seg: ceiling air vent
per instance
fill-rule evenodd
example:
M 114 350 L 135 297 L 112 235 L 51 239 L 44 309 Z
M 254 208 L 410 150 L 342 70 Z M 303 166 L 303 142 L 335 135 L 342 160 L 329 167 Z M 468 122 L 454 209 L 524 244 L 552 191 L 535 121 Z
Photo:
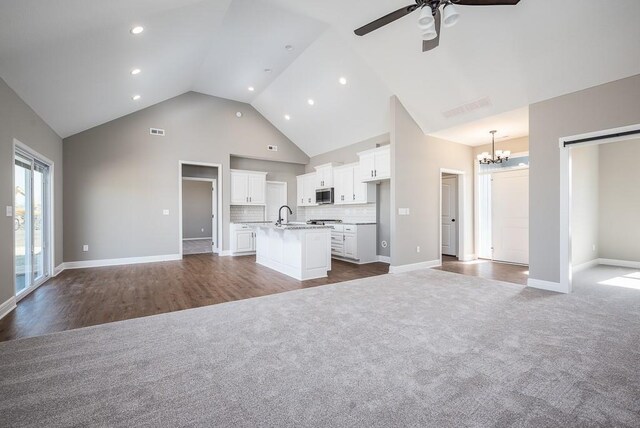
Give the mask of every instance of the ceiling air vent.
M 163 136 L 165 136 L 165 131 L 164 129 L 154 128 L 150 128 L 150 135 Z
M 278 146 L 274 145 L 269 145 L 267 146 L 269 151 L 278 151 Z
M 472 111 L 491 106 L 490 98 L 486 97 L 466 104 L 444 112 L 442 114 L 447 118 L 451 118 L 460 115 L 472 112 Z

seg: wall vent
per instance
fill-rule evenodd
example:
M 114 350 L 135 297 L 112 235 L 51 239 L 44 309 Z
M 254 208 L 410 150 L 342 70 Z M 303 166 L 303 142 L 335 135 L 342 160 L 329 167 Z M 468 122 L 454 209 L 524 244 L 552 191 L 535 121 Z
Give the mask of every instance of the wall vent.
M 165 131 L 164 129 L 154 128 L 150 128 L 150 135 L 163 136 L 165 136 Z
M 278 151 L 278 146 L 274 145 L 269 145 L 267 146 L 269 151 Z
M 472 112 L 472 111 L 491 106 L 490 98 L 486 97 L 460 106 L 442 113 L 446 118 L 450 118 L 464 114 Z

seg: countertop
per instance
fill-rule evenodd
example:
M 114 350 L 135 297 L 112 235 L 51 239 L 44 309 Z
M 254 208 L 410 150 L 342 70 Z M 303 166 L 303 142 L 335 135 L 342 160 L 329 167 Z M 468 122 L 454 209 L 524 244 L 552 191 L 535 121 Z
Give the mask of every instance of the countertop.
M 298 224 L 286 224 L 281 226 L 277 226 L 272 223 L 262 223 L 258 224 L 254 224 L 255 227 L 262 228 L 274 229 L 279 230 L 298 230 L 319 229 L 331 229 L 331 225 L 320 225 Z

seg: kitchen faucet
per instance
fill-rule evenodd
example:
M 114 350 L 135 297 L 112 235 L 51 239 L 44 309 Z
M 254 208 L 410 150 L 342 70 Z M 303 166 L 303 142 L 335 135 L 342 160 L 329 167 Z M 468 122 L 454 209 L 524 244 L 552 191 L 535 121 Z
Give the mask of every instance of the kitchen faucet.
M 282 224 L 283 219 L 281 213 L 281 212 L 283 208 L 287 208 L 289 211 L 290 215 L 293 215 L 293 211 L 291 209 L 288 205 L 284 205 L 280 207 L 279 211 L 279 215 L 278 219 L 276 223 L 276 226 L 281 226 Z

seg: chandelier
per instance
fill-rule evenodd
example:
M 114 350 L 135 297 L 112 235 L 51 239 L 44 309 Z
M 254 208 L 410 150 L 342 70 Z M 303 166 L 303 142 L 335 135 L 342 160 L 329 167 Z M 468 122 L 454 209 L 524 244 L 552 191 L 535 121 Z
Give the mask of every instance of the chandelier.
M 489 131 L 492 135 L 492 150 L 491 157 L 488 152 L 484 152 L 478 155 L 477 158 L 480 164 L 486 165 L 496 163 L 500 163 L 508 161 L 511 152 L 507 150 L 506 151 L 500 150 L 495 151 L 495 134 L 498 132 L 495 130 Z

